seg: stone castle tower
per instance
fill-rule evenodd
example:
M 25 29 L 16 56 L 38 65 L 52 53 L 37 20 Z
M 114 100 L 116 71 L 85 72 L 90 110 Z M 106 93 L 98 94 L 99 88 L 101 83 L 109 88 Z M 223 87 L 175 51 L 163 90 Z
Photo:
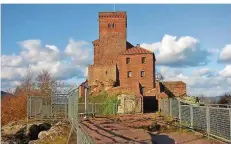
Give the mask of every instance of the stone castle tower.
M 119 79 L 117 60 L 118 62 L 118 55 L 126 50 L 127 50 L 127 17 L 126 12 L 100 12 L 99 15 L 99 37 L 97 40 L 93 41 L 94 51 L 94 64 L 89 66 L 89 83 L 91 84 L 93 81 L 97 80 L 106 81 L 111 80 L 115 81 L 118 85 L 119 81 Z
M 94 50 L 94 60 L 93 64 L 88 66 L 88 81 L 90 85 L 94 85 L 94 82 L 98 81 L 103 82 L 113 81 L 114 87 L 119 86 L 124 88 L 125 87 L 142 94 L 146 91 L 151 89 L 155 87 L 155 58 L 154 53 L 143 48 L 138 45 L 134 46 L 127 41 L 127 17 L 126 12 L 100 12 L 98 17 L 99 25 L 99 38 L 93 42 Z

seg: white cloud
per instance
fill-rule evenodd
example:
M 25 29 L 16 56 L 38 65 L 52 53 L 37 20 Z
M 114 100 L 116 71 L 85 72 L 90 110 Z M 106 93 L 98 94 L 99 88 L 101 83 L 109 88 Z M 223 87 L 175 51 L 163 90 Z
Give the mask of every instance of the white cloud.
M 87 76 L 87 65 L 91 62 L 93 54 L 91 50 L 88 46 L 88 43 L 83 41 L 74 41 L 72 38 L 67 45 L 64 51 L 60 51 L 57 46 L 53 45 L 48 45 L 42 46 L 41 40 L 29 40 L 23 41 L 18 43 L 22 48 L 19 55 L 3 55 L 1 58 L 2 68 L 2 72 L 1 79 L 4 83 L 1 88 L 15 86 L 22 80 L 25 75 L 28 68 L 30 67 L 32 72 L 35 76 L 43 70 L 48 70 L 56 79 L 63 80 L 72 79 L 70 78 L 77 79 L 82 79 Z
M 163 65 L 160 69 L 160 71 L 165 78 L 165 81 L 180 81 L 178 80 L 185 82 L 187 86 L 187 94 L 192 95 L 199 95 L 203 94 L 206 96 L 217 96 L 225 92 L 231 91 L 229 86 L 231 82 L 231 80 L 227 78 L 219 76 L 220 75 L 209 75 L 209 76 L 206 74 L 209 70 L 210 72 L 212 71 L 207 68 L 203 68 L 196 71 L 190 75 L 186 75 L 182 72 L 174 68 L 168 67 L 163 67 Z
M 218 61 L 218 62 L 222 62 L 227 63 L 225 62 L 230 63 L 231 63 L 231 44 L 227 44 L 221 51 Z
M 2 67 L 1 72 L 1 79 L 16 80 L 22 79 L 22 77 L 26 74 L 27 68 L 19 67 Z
M 203 68 L 195 70 L 192 72 L 192 75 L 197 76 L 210 76 L 212 74 L 212 70 L 211 70 L 208 68 Z
M 228 78 L 228 84 L 231 85 L 231 78 Z
M 207 55 L 208 57 L 209 53 L 206 51 L 200 49 L 198 40 L 192 37 L 188 36 L 180 37 L 178 40 L 176 36 L 166 35 L 165 35 L 162 40 L 163 41 L 150 44 L 148 44 L 144 43 L 140 46 L 155 52 L 156 58 L 156 63 L 160 65 L 165 65 L 173 67 L 182 67 L 193 66 L 204 65 L 208 63 Z
M 25 41 L 19 42 L 22 48 L 22 50 L 20 54 L 28 63 L 35 63 L 41 61 L 48 61 L 46 62 L 56 61 L 60 59 L 60 52 L 58 48 L 56 46 L 52 45 L 45 45 L 45 47 L 42 47 L 41 42 L 40 40 L 27 40 Z
M 1 58 L 1 65 L 4 67 L 11 66 L 9 67 L 21 66 L 23 62 L 23 60 L 21 56 L 11 55 L 2 55 Z
M 82 66 L 86 66 L 90 63 L 91 63 L 93 56 L 92 48 L 91 50 L 89 45 L 90 44 L 84 41 L 75 41 L 72 39 L 70 39 L 68 44 L 65 49 L 65 52 L 67 56 L 70 56 L 71 60 L 77 65 Z
M 36 74 L 37 74 L 43 70 L 48 70 L 52 75 L 53 76 L 58 79 L 68 79 L 72 77 L 84 77 L 84 75 L 82 71 L 83 68 L 75 66 L 76 65 L 69 62 L 63 61 L 57 61 L 48 63 L 45 61 L 41 61 L 34 65 L 31 65 L 31 70 Z
M 20 85 L 21 82 L 16 80 L 14 81 L 3 81 L 5 80 L 1 81 L 1 86 L 2 90 L 6 90 L 7 88 L 11 88 L 15 90 L 16 87 Z
M 87 66 L 84 70 L 84 76 L 87 77 L 88 77 L 88 68 Z
M 223 77 L 227 77 L 231 78 L 231 65 L 226 65 L 224 69 L 219 72 L 219 74 Z

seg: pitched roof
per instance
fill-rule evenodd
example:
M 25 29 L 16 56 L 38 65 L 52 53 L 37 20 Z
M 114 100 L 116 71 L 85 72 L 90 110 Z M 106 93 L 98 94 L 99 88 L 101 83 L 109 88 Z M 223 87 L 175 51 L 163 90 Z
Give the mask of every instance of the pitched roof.
M 152 54 L 154 53 L 146 49 L 139 47 L 133 47 L 127 50 L 120 54 L 125 55 L 139 54 Z

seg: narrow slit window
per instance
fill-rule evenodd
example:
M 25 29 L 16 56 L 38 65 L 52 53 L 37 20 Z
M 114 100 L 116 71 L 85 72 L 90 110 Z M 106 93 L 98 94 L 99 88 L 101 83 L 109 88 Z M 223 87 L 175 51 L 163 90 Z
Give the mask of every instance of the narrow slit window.
M 109 23 L 108 26 L 108 28 L 113 28 L 117 25 L 113 23 Z
M 141 77 L 144 77 L 145 75 L 145 71 L 142 70 L 141 73 Z
M 131 62 L 130 58 L 126 58 L 126 64 L 130 64 Z
M 141 94 L 144 94 L 145 90 L 145 87 L 143 85 L 141 88 Z

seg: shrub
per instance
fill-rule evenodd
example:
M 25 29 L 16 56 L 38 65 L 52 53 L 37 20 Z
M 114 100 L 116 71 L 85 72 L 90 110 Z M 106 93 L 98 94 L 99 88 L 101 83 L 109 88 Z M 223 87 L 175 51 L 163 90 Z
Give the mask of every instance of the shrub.
M 219 100 L 218 103 L 219 104 L 231 104 L 231 93 L 225 93 L 221 95 Z
M 113 114 L 115 109 L 114 110 L 116 103 L 117 105 L 119 101 L 117 97 L 119 95 L 110 95 L 105 91 L 104 91 L 99 94 L 100 95 L 95 96 L 89 95 L 88 98 L 88 103 L 100 103 L 100 106 L 98 110 L 99 110 L 102 115 L 106 115 Z M 79 103 L 84 103 L 84 97 L 80 97 L 79 99 Z
M 8 123 L 13 121 L 17 121 L 21 119 L 25 119 L 27 114 L 27 97 L 23 95 L 19 95 L 21 96 L 4 97 L 1 102 L 1 124 L 4 125 Z

